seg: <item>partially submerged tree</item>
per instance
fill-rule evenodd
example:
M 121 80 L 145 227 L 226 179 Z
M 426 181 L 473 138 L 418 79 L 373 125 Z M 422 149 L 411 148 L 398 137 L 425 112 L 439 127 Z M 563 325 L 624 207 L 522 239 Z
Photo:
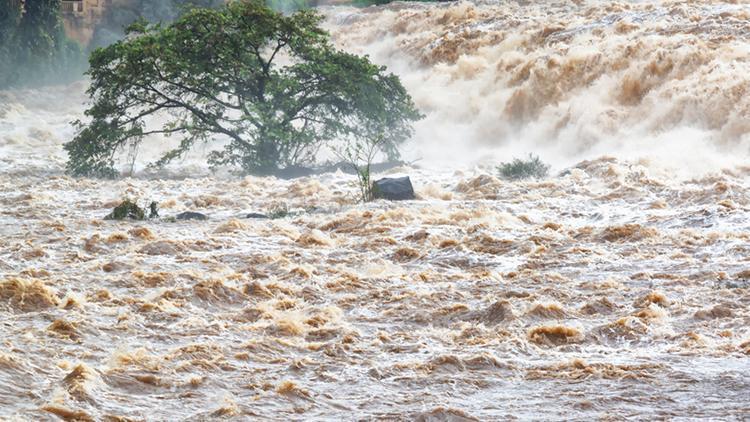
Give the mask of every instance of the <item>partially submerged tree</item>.
M 128 38 L 93 53 L 90 60 L 91 85 L 88 91 L 94 102 L 85 114 L 91 119 L 86 123 L 78 122 L 78 135 L 64 146 L 69 155 L 68 170 L 75 175 L 114 176 L 118 154 L 134 149 L 150 134 L 180 135 L 181 144 L 152 164 L 161 165 L 183 155 L 197 143 L 224 139 L 224 146 L 208 155 L 210 165 L 234 165 L 249 173 L 271 174 L 283 167 L 312 164 L 321 146 L 338 140 L 344 144 L 374 131 L 380 132 L 388 144 L 384 149 L 394 159 L 397 154 L 397 145 L 412 134 L 412 122 L 422 117 L 397 77 L 372 63 L 368 59 L 336 50 L 331 44 L 327 33 L 320 28 L 321 16 L 307 9 L 286 17 L 271 10 L 260 0 L 234 1 L 218 10 L 195 9 L 168 26 L 140 24 L 131 25 Z M 166 117 L 168 122 L 159 127 L 148 126 L 148 120 L 155 116 Z

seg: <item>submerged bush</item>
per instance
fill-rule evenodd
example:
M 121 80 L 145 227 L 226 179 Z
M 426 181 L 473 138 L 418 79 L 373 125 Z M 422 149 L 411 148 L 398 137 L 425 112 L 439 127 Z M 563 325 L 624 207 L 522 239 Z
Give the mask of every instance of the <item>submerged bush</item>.
M 134 202 L 128 199 L 126 199 L 116 207 L 115 207 L 111 213 L 104 217 L 105 220 L 122 220 L 127 219 L 138 220 L 142 220 L 146 219 L 145 211 L 141 208 Z
M 547 176 L 550 168 L 550 166 L 542 161 L 539 157 L 531 154 L 525 160 L 516 158 L 511 162 L 502 163 L 497 167 L 500 177 L 507 180 L 519 180 L 531 178 L 543 178 Z
M 271 219 L 279 219 L 284 218 L 290 215 L 290 212 L 288 207 L 285 203 L 277 204 L 268 211 L 266 215 Z

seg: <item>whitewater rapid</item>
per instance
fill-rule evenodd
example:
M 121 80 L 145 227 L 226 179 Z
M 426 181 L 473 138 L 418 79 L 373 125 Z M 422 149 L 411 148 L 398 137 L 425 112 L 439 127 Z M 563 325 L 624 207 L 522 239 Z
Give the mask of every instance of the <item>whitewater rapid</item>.
M 327 11 L 335 41 L 349 50 L 367 54 L 397 72 L 428 117 L 419 123 L 413 154 L 443 164 L 463 159 L 490 162 L 535 152 L 559 168 L 606 154 L 632 160 L 647 159 L 654 168 L 668 168 L 683 175 L 746 164 L 750 147 L 750 97 L 747 93 L 750 86 L 750 5 L 700 1 L 652 2 L 548 1 L 542 2 L 462 2 L 439 5 L 398 3 L 386 8 L 352 9 L 332 8 Z
M 337 172 L 294 180 L 210 173 L 200 151 L 165 170 L 114 180 L 75 179 L 65 175 L 62 145 L 76 133 L 70 122 L 83 117 L 86 82 L 40 90 L 0 92 L 0 414 L 0 420 L 416 420 L 421 421 L 651 419 L 745 419 L 750 412 L 750 245 L 750 168 L 747 164 L 747 5 L 713 2 L 574 2 L 399 4 L 363 9 L 340 7 L 323 9 L 336 44 L 350 51 L 367 54 L 400 75 L 426 116 L 404 154 L 418 163 L 375 176 L 411 175 L 419 200 L 358 204 L 355 177 Z M 513 182 L 498 179 L 495 164 L 532 151 L 554 168 L 544 180 Z M 103 219 L 124 198 L 160 204 L 160 220 L 114 222 Z M 207 221 L 172 221 L 183 210 L 206 213 Z M 248 213 L 270 213 L 281 208 L 290 214 L 274 220 L 245 218 Z M 163 149 L 153 137 L 142 155 Z

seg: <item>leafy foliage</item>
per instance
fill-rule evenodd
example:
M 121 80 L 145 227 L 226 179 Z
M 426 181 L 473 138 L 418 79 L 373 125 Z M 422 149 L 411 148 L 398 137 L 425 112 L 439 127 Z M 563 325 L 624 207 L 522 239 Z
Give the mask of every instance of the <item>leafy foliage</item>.
M 500 175 L 503 179 L 512 180 L 519 180 L 531 178 L 543 178 L 547 176 L 550 166 L 545 163 L 537 156 L 529 154 L 528 158 L 524 160 L 516 158 L 511 162 L 507 163 L 502 163 L 497 168 Z
M 142 220 L 146 219 L 145 211 L 134 202 L 126 198 L 125 200 L 116 207 L 115 207 L 111 213 L 104 217 L 105 220 L 123 220 L 125 219 Z
M 335 150 L 336 155 L 352 168 L 356 173 L 362 202 L 367 202 L 372 200 L 373 196 L 371 174 L 371 167 L 376 156 L 383 151 L 387 144 L 383 135 L 376 133 L 371 133 L 360 137 Z
M 412 134 L 412 122 L 422 117 L 397 77 L 366 59 L 334 49 L 328 39 L 328 34 L 319 27 L 322 17 L 309 9 L 285 16 L 273 11 L 257 0 L 233 2 L 220 9 L 194 9 L 169 25 L 137 23 L 129 28 L 130 37 L 93 53 L 90 59 L 91 86 L 88 91 L 94 103 L 85 113 L 91 121 L 78 123 L 78 135 L 64 146 L 69 155 L 68 170 L 75 175 L 114 176 L 118 152 L 133 150 L 150 134 L 179 135 L 181 144 L 152 164 L 161 165 L 181 156 L 196 144 L 214 141 L 218 135 L 226 141 L 223 149 L 213 151 L 209 156 L 210 165 L 233 165 L 248 173 L 271 174 L 283 167 L 313 163 L 319 149 L 328 142 L 333 147 L 377 135 L 386 139 L 383 149 L 390 158 L 397 158 L 397 146 Z M 156 115 L 169 119 L 159 128 L 148 127 L 148 119 Z
M 85 62 L 80 46 L 65 36 L 60 13 L 60 0 L 39 0 L 22 2 L 18 0 L 0 0 L 0 88 L 28 86 L 34 84 L 63 82 L 81 75 L 85 67 Z

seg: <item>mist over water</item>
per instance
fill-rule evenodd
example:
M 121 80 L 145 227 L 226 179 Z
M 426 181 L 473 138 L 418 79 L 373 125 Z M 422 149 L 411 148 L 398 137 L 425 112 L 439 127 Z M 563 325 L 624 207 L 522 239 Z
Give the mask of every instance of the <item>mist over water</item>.
M 474 420 L 744 419 L 749 413 L 750 373 L 750 169 L 748 165 L 750 6 L 717 2 L 585 2 L 399 3 L 373 8 L 322 8 L 336 44 L 351 52 L 366 53 L 399 75 L 425 115 L 404 156 L 421 162 L 374 176 L 411 175 L 419 201 L 358 203 L 354 177 L 337 172 L 293 180 L 210 173 L 204 162 L 209 145 L 155 173 L 143 168 L 178 139 L 148 138 L 140 150 L 136 176 L 113 180 L 66 177 L 62 145 L 75 135 L 70 122 L 84 116 L 86 83 L 0 93 L 0 420 L 371 420 L 463 421 Z M 498 179 L 493 165 L 533 151 L 554 167 L 546 180 L 510 182 Z M 108 221 L 103 218 L 124 199 L 159 203 L 162 220 Z M 291 214 L 275 220 L 245 218 L 249 212 L 269 213 L 282 208 Z M 206 221 L 170 220 L 183 210 L 208 214 Z

